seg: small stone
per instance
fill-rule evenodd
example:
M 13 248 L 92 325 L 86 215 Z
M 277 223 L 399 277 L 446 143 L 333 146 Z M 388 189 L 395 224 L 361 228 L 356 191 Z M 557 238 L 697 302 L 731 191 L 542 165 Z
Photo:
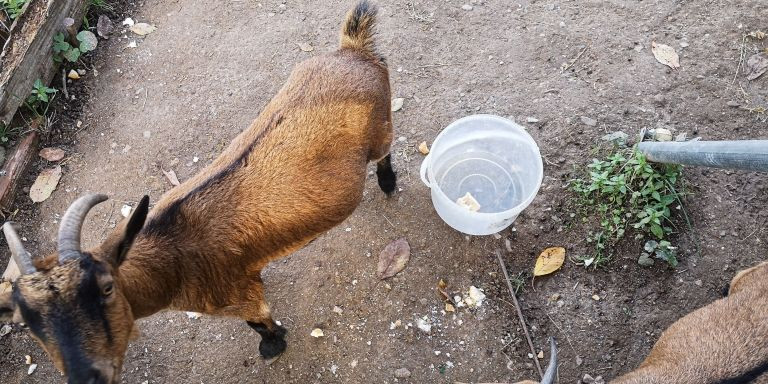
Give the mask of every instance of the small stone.
M 352 360 L 349 364 L 349 365 L 351 368 L 355 368 L 358 364 L 358 360 L 354 359 L 356 360 Z
M 719 232 L 719 236 L 721 237 L 725 237 L 727 235 L 727 231 L 723 230 Z
M 580 356 L 576 356 L 576 364 L 577 366 L 581 366 L 583 364 L 583 360 Z
M 79 73 L 75 70 L 70 70 L 67 76 L 70 79 L 75 80 L 80 79 L 80 77 Z
M 543 359 L 544 357 L 544 355 L 543 351 L 539 351 L 537 355 L 538 360 L 539 359 Z
M 418 147 L 419 152 L 425 155 L 429 154 L 430 151 L 428 146 L 427 145 L 426 141 L 424 141 L 420 143 Z
M 617 144 L 622 145 L 626 143 L 628 138 L 628 134 L 627 134 L 622 131 L 618 131 L 608 134 L 607 134 L 601 137 L 601 140 L 608 142 L 613 142 Z
M 450 303 L 446 303 L 445 306 L 445 311 L 448 312 L 455 312 L 455 307 Z
M 404 104 L 404 98 L 393 98 L 391 102 L 391 110 L 392 112 L 396 112 L 402 109 Z
M 143 132 L 143 137 L 146 138 L 150 138 L 151 136 L 151 131 L 147 130 Z
M 6 324 L 0 328 L 0 337 L 2 337 L 8 334 L 12 331 L 12 327 L 10 325 Z
M 529 123 L 538 123 L 540 120 L 534 117 L 527 117 L 526 121 Z
M 418 318 L 416 322 L 417 328 L 423 332 L 427 334 L 431 333 L 432 326 L 428 321 L 421 318 Z
M 314 328 L 316 329 L 313 329 L 310 335 L 313 337 L 318 338 L 325 336 L 323 330 L 319 328 Z
M 596 301 L 599 301 L 600 300 L 600 296 L 595 294 L 595 295 L 592 296 L 592 299 Z
M 202 314 L 197 312 L 191 312 L 187 311 L 189 312 L 185 312 L 189 319 L 195 320 L 201 318 L 202 316 Z
M 590 375 L 589 374 L 585 374 L 582 379 L 581 381 L 585 384 L 593 384 L 595 383 L 595 379 Z
M 132 209 L 132 207 L 128 205 L 123 205 L 121 209 L 121 214 L 124 218 L 128 218 L 130 216 Z
M 469 4 L 464 4 L 461 8 L 466 11 L 471 11 L 473 10 L 473 6 Z
M 727 102 L 727 106 L 734 108 L 739 107 L 740 105 L 740 103 L 732 100 Z
M 660 106 L 661 106 L 665 105 L 667 101 L 665 96 L 662 94 L 656 94 L 653 98 L 655 103 Z
M 28 369 L 28 375 L 32 375 L 34 373 L 38 366 L 37 364 L 31 364 Z
M 343 313 L 343 309 L 337 306 L 334 306 L 333 308 L 333 312 L 339 315 L 342 315 Z
M 580 119 L 582 123 L 588 126 L 593 127 L 597 125 L 597 121 L 596 120 L 589 117 L 583 116 L 581 116 Z
M 197 163 L 199 161 L 199 157 L 195 156 L 194 156 L 192 161 L 194 162 L 192 163 Z
M 25 364 L 29 365 L 32 364 L 32 359 L 30 355 L 25 355 Z
M 673 136 L 670 130 L 663 128 L 657 128 L 654 132 L 654 139 L 657 141 L 661 142 L 665 142 L 672 141 L 673 137 Z
M 400 368 L 396 370 L 395 369 L 394 376 L 397 378 L 403 379 L 404 378 L 408 378 L 411 376 L 411 372 L 406 368 Z
M 700 287 L 704 285 L 703 284 L 702 280 L 698 279 L 700 280 L 696 280 L 694 283 L 695 285 Z
M 685 48 L 689 46 L 689 43 L 685 41 L 683 41 L 679 43 L 680 47 Z

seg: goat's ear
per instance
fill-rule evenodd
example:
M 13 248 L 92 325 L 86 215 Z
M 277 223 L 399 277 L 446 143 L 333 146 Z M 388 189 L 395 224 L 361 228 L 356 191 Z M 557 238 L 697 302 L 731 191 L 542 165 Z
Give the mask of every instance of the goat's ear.
M 135 238 L 143 227 L 148 213 L 149 203 L 149 196 L 145 195 L 141 200 L 130 217 L 124 228 L 121 239 L 118 245 L 115 256 L 115 267 L 119 266 L 123 262 L 128 251 L 132 245 Z
M 12 299 L 12 291 L 0 293 L 0 323 L 5 322 L 10 322 L 14 319 L 15 305 Z

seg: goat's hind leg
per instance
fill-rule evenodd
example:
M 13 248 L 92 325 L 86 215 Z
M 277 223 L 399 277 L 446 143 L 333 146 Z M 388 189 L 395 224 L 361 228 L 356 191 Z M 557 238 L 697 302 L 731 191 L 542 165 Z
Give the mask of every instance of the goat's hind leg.
M 377 173 L 378 184 L 382 191 L 386 193 L 389 196 L 395 191 L 397 183 L 396 182 L 396 175 L 392 167 L 391 160 L 391 154 L 387 154 L 387 155 L 377 162 L 377 168 L 376 175 Z

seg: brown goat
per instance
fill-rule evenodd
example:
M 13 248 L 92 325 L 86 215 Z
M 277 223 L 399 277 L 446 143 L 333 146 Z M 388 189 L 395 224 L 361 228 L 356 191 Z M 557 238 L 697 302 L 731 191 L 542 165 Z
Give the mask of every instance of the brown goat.
M 727 296 L 688 314 L 669 326 L 662 334 L 647 357 L 637 369 L 612 381 L 615 384 L 649 384 L 672 383 L 682 384 L 747 383 L 768 383 L 768 315 L 768 261 L 742 271 L 732 279 Z
M 696 310 L 676 321 L 664 331 L 646 358 L 637 369 L 610 382 L 612 384 L 729 384 L 768 383 L 768 261 L 739 272 L 731 281 L 728 292 L 728 296 Z M 517 384 L 537 384 L 529 380 Z M 557 363 L 550 360 L 550 365 Z
M 392 137 L 389 76 L 385 61 L 374 51 L 373 28 L 376 10 L 364 0 L 348 13 L 341 31 L 341 47 L 335 52 L 307 60 L 296 67 L 287 82 L 249 128 L 239 135 L 215 161 L 191 179 L 166 193 L 150 212 L 148 196 L 143 198 L 129 219 L 121 223 L 101 245 L 87 251 L 80 250 L 80 230 L 89 209 L 108 198 L 102 195 L 84 195 L 71 205 L 60 223 L 57 253 L 34 261 L 24 249 L 11 223 L 6 223 L 3 228 L 15 261 L 23 274 L 15 283 L 12 297 L 0 298 L 0 313 L 7 317 L 17 311 L 70 383 L 110 383 L 118 381 L 126 349 L 136 320 L 168 308 L 241 318 L 261 336 L 259 351 L 267 359 L 278 355 L 285 350 L 285 329 L 274 323 L 264 296 L 260 272 L 269 262 L 294 252 L 347 218 L 361 201 L 369 161 L 378 160 L 377 172 L 379 187 L 389 195 L 397 188 L 389 153 Z

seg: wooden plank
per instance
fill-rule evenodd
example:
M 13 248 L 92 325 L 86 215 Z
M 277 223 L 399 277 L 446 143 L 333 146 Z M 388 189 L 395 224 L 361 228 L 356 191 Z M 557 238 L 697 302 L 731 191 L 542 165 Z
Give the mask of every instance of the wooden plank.
M 15 195 L 17 183 L 22 176 L 26 174 L 28 166 L 34 158 L 37 152 L 37 147 L 39 135 L 36 131 L 33 131 L 22 140 L 16 148 L 12 156 L 8 158 L 3 168 L 2 174 L 0 177 L 0 208 L 7 209 L 13 203 Z
M 74 28 L 79 29 L 87 8 L 88 0 L 30 0 L 24 13 L 14 23 L 9 40 L 3 50 L 3 54 L 0 58 L 0 106 L 0 123 L 10 124 L 11 120 L 24 99 L 30 94 L 35 80 L 40 79 L 48 85 L 57 71 L 57 64 L 53 59 L 53 40 L 55 35 L 60 32 L 64 32 L 64 19 L 71 17 L 75 22 Z

